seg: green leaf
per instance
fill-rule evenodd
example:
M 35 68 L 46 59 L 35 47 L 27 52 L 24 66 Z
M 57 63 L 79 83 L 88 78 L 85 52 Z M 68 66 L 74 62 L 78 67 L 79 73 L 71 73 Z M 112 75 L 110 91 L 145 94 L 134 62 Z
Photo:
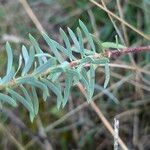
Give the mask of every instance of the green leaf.
M 68 56 L 72 62 L 73 59 L 72 54 L 71 45 L 69 40 L 65 32 L 60 28 L 60 33 L 63 39 L 67 49 L 69 56 Z
M 28 101 L 33 110 L 34 111 L 30 111 L 30 114 L 29 114 L 31 122 L 33 122 L 33 121 L 35 117 L 35 115 L 32 101 L 28 92 L 24 87 L 23 85 L 19 86 L 21 87 L 21 91 L 22 90 L 26 100 Z
M 82 59 L 84 57 L 85 57 L 84 49 L 84 45 L 83 40 L 82 33 L 80 29 L 81 28 L 77 28 L 77 32 L 79 43 L 80 49 L 79 47 Z
M 15 74 L 14 69 L 12 70 L 6 75 L 1 79 L 1 84 L 3 84 L 7 83 L 11 80 L 12 80 Z
M 80 73 L 80 81 L 83 86 L 83 88 L 84 86 L 87 92 L 86 97 L 89 102 L 90 100 L 90 89 L 89 80 L 87 74 L 87 72 L 85 68 L 81 68 L 77 71 Z
M 120 44 L 115 43 L 111 42 L 103 42 L 102 45 L 104 48 L 112 48 L 119 49 L 117 48 L 123 49 L 121 48 L 126 48 L 126 47 Z
M 43 64 L 34 70 L 33 74 L 35 75 L 40 74 L 44 72 L 50 68 L 55 66 L 56 64 L 57 63 L 55 58 L 50 58 L 47 62 Z
M 15 73 L 14 78 L 16 76 L 21 67 L 22 63 L 22 55 L 20 54 L 19 58 L 19 62 L 18 67 Z
M 35 115 L 37 115 L 39 110 L 39 102 L 36 90 L 34 86 L 31 86 L 31 91 L 32 95 L 33 99 L 32 97 L 33 101 L 33 106 Z
M 6 74 L 8 74 L 12 71 L 13 59 L 13 55 L 11 47 L 9 43 L 7 41 L 6 46 L 6 50 L 8 59 L 7 57 L 7 59 L 8 63 L 7 61 L 7 70 Z
M 29 58 L 27 63 L 24 67 L 22 71 L 21 77 L 22 75 L 23 77 L 26 73 L 27 75 L 27 73 L 30 69 L 32 66 L 33 65 L 35 52 L 33 47 L 31 47 L 29 53 Z
M 62 103 L 63 107 L 66 105 L 66 104 L 68 100 L 70 93 L 70 91 L 73 79 L 73 74 L 72 74 L 69 72 L 67 72 L 66 75 L 65 85 L 64 94 L 63 105 Z
M 43 57 L 43 56 L 51 58 L 52 56 L 53 58 L 53 56 L 47 53 L 42 53 L 38 54 L 35 54 L 35 57 Z
M 110 79 L 110 75 L 109 64 L 107 63 L 105 63 L 105 77 L 104 88 L 106 88 L 108 84 Z
M 22 85 L 20 85 L 20 87 L 24 95 L 26 100 L 27 100 L 31 107 L 33 107 L 33 104 L 29 94 L 25 87 Z
M 54 43 L 52 39 L 50 39 L 44 32 L 42 35 L 48 45 L 51 49 L 51 50 L 57 59 L 58 59 L 59 63 L 62 63 L 64 60 L 60 53 L 58 52 L 57 48 Z
M 37 54 L 43 53 L 43 52 L 39 46 L 39 45 L 35 38 L 30 34 L 29 33 L 29 38 L 32 44 L 35 48 Z M 42 57 L 38 57 L 39 64 L 41 65 L 46 62 L 47 62 L 47 58 L 44 56 L 45 57 L 40 58 Z
M 29 84 L 33 86 L 37 87 L 43 91 L 43 98 L 45 102 L 48 96 L 49 96 L 49 92 L 47 86 L 45 85 L 41 82 L 36 79 L 37 78 L 31 77 L 23 77 L 25 78 L 18 79 L 17 82 L 19 84 Z
M 68 57 L 70 55 L 67 49 L 65 48 L 57 42 L 53 40 L 52 40 L 55 45 L 58 49 L 59 50 L 66 56 Z M 75 60 L 77 59 L 72 55 L 72 59 Z
M 4 94 L 0 93 L 0 100 L 4 101 L 2 102 L 7 102 L 9 104 L 14 107 L 18 106 L 17 105 L 16 101 L 12 98 Z
M 80 20 L 79 19 L 79 24 L 86 36 L 88 41 L 89 41 L 89 43 L 94 53 L 96 52 L 94 43 L 92 37 L 84 23 Z
M 80 49 L 80 45 L 74 32 L 69 28 L 68 29 L 69 34 L 72 39 L 73 43 L 74 42 L 76 49 L 80 50 L 78 49 Z
M 98 52 L 103 53 L 104 51 L 104 47 L 102 46 L 102 42 L 96 38 L 96 37 L 92 35 L 94 42 L 97 44 L 98 48 Z
M 61 87 L 60 84 L 56 83 L 55 84 L 46 79 L 42 79 L 42 80 L 44 83 L 45 84 L 46 84 L 51 91 L 57 95 L 57 107 L 59 110 L 62 103 L 63 99 L 61 91 Z
M 26 108 L 29 112 L 33 112 L 33 108 L 27 100 L 16 92 L 15 91 L 8 88 L 7 91 L 11 96 L 24 105 L 25 108 L 26 106 Z
M 22 48 L 22 52 L 23 58 L 25 62 L 25 66 L 26 66 L 29 59 L 29 55 L 27 50 L 25 46 L 23 44 Z

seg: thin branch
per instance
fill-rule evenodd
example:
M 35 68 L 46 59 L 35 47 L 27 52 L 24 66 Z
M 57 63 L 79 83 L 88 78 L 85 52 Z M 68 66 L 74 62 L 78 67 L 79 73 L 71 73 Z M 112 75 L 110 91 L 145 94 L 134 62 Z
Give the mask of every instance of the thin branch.
M 31 8 L 27 2 L 26 0 L 19 0 L 19 1 L 22 5 L 29 16 L 39 31 L 42 32 L 46 33 L 45 29 L 44 29 L 39 21 L 36 16 L 33 12 Z
M 120 51 L 118 50 L 108 50 L 105 52 L 107 57 L 111 58 L 115 58 L 120 56 L 123 55 L 131 53 L 136 53 L 146 51 L 150 51 L 150 45 L 146 46 L 140 47 L 129 48 L 131 47 L 128 48 L 122 49 Z
M 146 35 L 142 32 L 138 30 L 133 26 L 129 24 L 129 23 L 117 16 L 113 13 L 107 9 L 105 8 L 100 4 L 93 0 L 90 0 L 90 1 L 101 9 L 108 13 L 113 17 L 124 24 L 125 25 L 140 35 L 149 41 L 150 41 L 150 36 L 148 35 Z
M 101 111 L 100 108 L 98 108 L 96 104 L 92 101 L 91 104 L 92 107 L 102 121 L 105 126 L 108 130 L 113 136 L 114 138 L 115 134 L 115 131 L 113 129 L 111 125 Z M 121 139 L 122 138 L 118 137 L 118 142 L 123 150 L 128 150 L 127 146 L 125 144 Z
M 109 122 L 103 114 L 100 109 L 100 107 L 99 109 L 94 101 L 91 101 L 90 104 L 93 109 L 99 117 L 103 123 L 104 125 L 113 136 L 114 138 L 115 134 L 115 130 L 114 132 L 113 128 Z M 118 142 L 123 150 L 128 150 L 128 149 L 124 142 L 122 141 L 120 137 L 118 137 Z M 83 87 L 79 82 L 78 87 L 83 94 L 85 97 L 86 95 L 85 91 Z

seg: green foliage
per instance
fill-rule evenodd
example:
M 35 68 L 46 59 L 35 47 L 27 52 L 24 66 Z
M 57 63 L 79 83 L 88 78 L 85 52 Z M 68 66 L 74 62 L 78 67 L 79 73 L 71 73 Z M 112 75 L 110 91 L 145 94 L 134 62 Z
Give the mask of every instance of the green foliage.
M 77 28 L 77 36 L 69 27 L 68 30 L 69 36 L 60 28 L 60 34 L 64 42 L 65 46 L 60 45 L 60 44 L 53 40 L 44 33 L 42 35 L 45 41 L 49 47 L 49 53 L 44 53 L 35 38 L 31 34 L 29 37 L 31 44 L 29 49 L 23 45 L 22 48 L 22 52 L 19 59 L 18 68 L 16 69 L 13 68 L 13 52 L 11 46 L 7 41 L 6 46 L 7 55 L 8 57 L 6 75 L 2 78 L 0 78 L 0 100 L 1 104 L 6 103 L 10 104 L 11 106 L 16 107 L 19 101 L 29 112 L 30 119 L 32 122 L 38 112 L 39 108 L 39 103 L 37 91 L 39 89 L 42 93 L 43 100 L 46 101 L 49 96 L 49 91 L 53 92 L 57 98 L 56 104 L 58 109 L 65 106 L 69 98 L 71 87 L 79 83 L 82 84 L 86 92 L 87 101 L 91 101 L 92 97 L 94 93 L 95 79 L 95 69 L 99 64 L 103 64 L 105 67 L 105 77 L 104 88 L 106 88 L 109 82 L 110 77 L 109 68 L 109 59 L 105 57 L 100 53 L 96 53 L 96 44 L 92 34 L 90 34 L 85 24 L 80 20 L 79 23 L 80 28 Z M 100 43 L 101 49 L 112 47 L 116 48 L 116 43 L 103 43 L 97 39 L 96 42 Z M 83 32 L 87 39 L 91 50 L 85 48 L 83 40 Z M 65 86 L 62 86 L 60 79 L 63 74 Z M 73 46 L 68 38 L 71 38 L 74 44 Z M 122 46 L 117 44 L 117 48 Z M 75 65 L 71 65 L 72 62 Z M 86 66 L 88 63 L 89 67 Z

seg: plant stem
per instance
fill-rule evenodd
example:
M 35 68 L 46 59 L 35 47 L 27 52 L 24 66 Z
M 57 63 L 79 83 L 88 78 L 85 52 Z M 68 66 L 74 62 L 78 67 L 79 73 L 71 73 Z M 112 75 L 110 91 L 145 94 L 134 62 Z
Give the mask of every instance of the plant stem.
M 131 47 L 118 50 L 109 50 L 105 51 L 105 56 L 111 58 L 115 58 L 120 56 L 123 55 L 130 53 L 136 53 L 146 51 L 150 51 L 150 45 L 146 46 L 138 47 L 131 48 Z

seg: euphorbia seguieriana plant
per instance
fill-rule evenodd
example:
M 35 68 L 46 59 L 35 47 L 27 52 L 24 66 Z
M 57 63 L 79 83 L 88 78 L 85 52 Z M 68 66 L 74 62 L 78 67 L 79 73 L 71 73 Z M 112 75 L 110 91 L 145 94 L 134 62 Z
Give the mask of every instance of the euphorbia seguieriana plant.
M 7 61 L 7 68 L 5 76 L 0 78 L 0 106 L 2 107 L 3 104 L 7 103 L 14 107 L 15 107 L 20 103 L 27 109 L 29 113 L 30 119 L 33 123 L 33 120 L 38 113 L 39 109 L 39 101 L 37 93 L 37 90 L 41 90 L 43 99 L 45 102 L 50 95 L 49 92 L 51 91 L 56 95 L 57 99 L 56 101 L 58 109 L 63 108 L 66 104 L 68 100 L 71 88 L 79 83 L 82 84 L 86 92 L 86 98 L 89 103 L 92 99 L 93 93 L 94 93 L 95 77 L 95 69 L 100 65 L 104 65 L 105 75 L 104 88 L 106 88 L 108 84 L 110 79 L 109 64 L 109 57 L 105 53 L 106 49 L 110 48 L 124 48 L 124 46 L 117 43 L 106 42 L 102 42 L 94 37 L 88 30 L 85 24 L 79 19 L 79 26 L 76 31 L 76 35 L 69 27 L 67 35 L 61 28 L 60 30 L 60 34 L 64 42 L 64 46 L 60 45 L 59 43 L 52 39 L 46 34 L 42 32 L 42 35 L 48 47 L 49 47 L 48 52 L 43 52 L 35 38 L 31 35 L 28 36 L 32 45 L 28 48 L 23 45 L 22 50 L 18 62 L 18 67 L 14 69 L 13 60 L 13 51 L 9 43 L 6 43 Z M 85 47 L 84 40 L 84 36 L 87 40 L 88 49 Z M 64 82 L 64 86 L 62 86 L 62 82 Z

